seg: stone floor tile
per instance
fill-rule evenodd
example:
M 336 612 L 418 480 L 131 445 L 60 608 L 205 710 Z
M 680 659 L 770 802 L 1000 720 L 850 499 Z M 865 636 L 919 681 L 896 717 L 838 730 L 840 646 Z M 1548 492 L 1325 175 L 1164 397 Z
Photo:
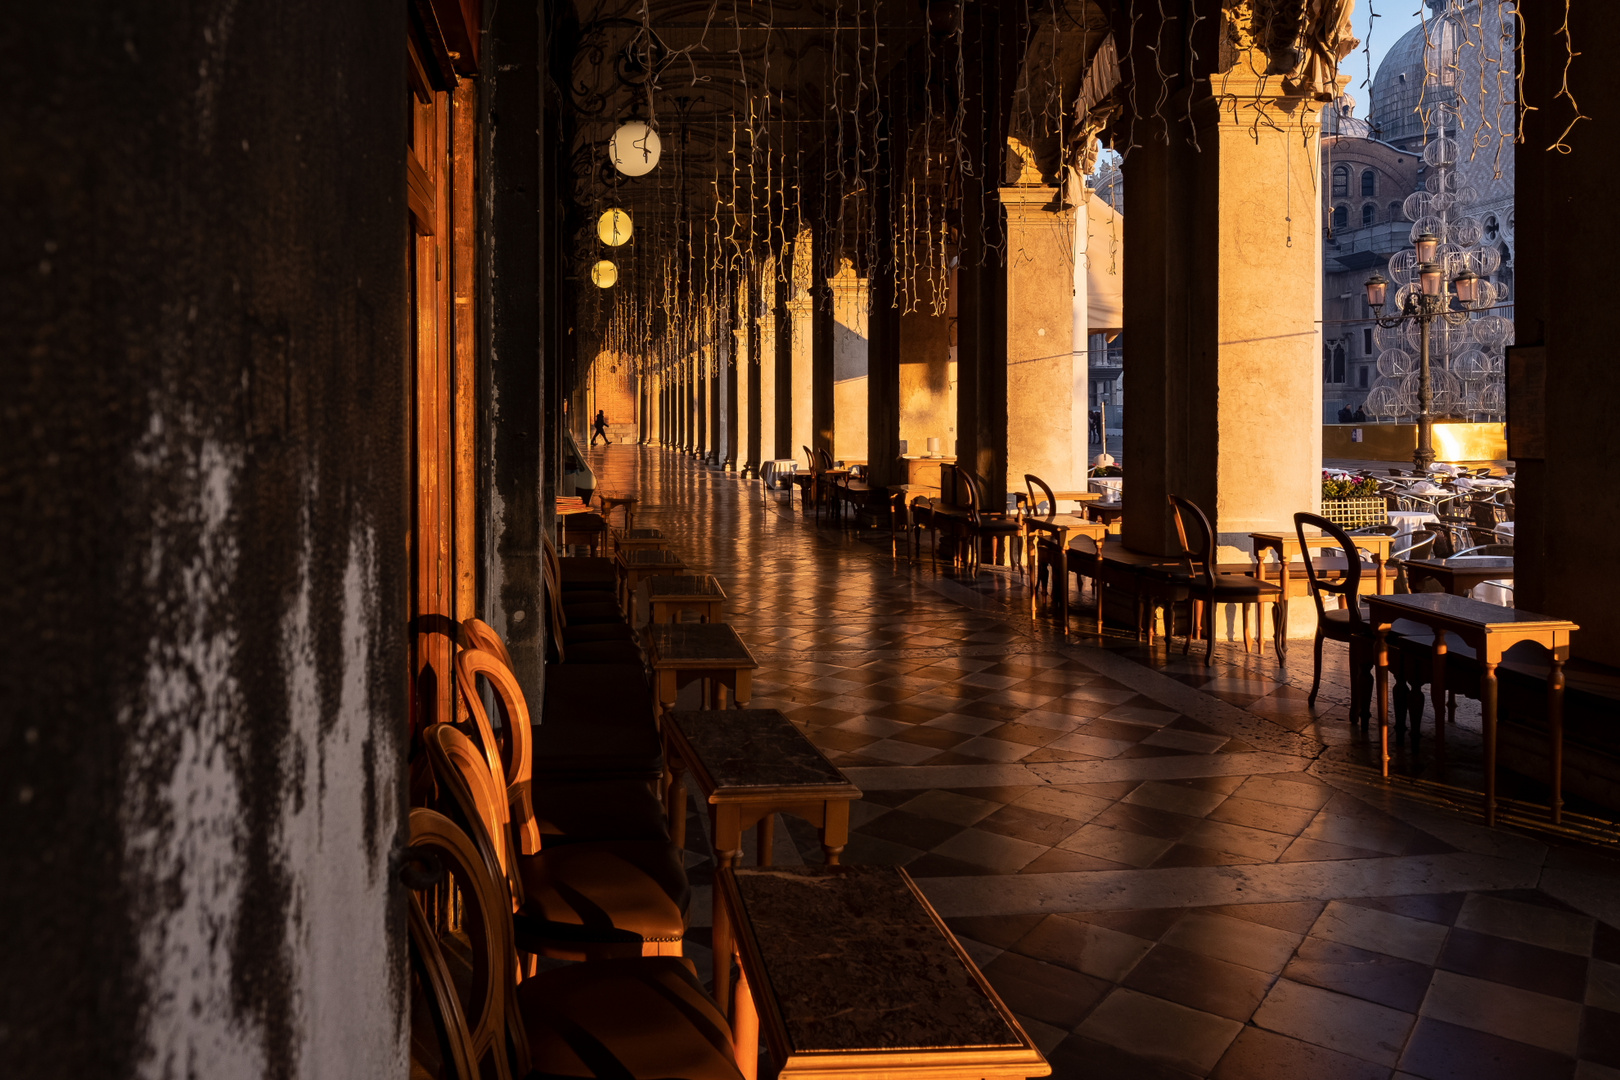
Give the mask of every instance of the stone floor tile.
M 1370 850 L 1344 846 L 1304 837 L 1300 837 L 1293 840 L 1278 858 L 1277 862 L 1318 862 L 1338 860 L 1378 858 L 1384 854 Z
M 1199 867 L 1253 865 L 1260 865 L 1267 861 L 1233 853 L 1177 842 L 1153 864 L 1153 868 L 1158 869 L 1173 867 Z
M 1415 1026 L 1399 1064 L 1402 1071 L 1430 1080 L 1569 1080 L 1575 1072 L 1575 1059 L 1497 1035 L 1445 1022 L 1432 1017 L 1421 1017 Z
M 1238 1022 L 1120 987 L 1108 995 L 1077 1030 L 1077 1034 L 1126 1050 L 1144 1058 L 1200 1075 L 1212 1070 L 1243 1028 Z
M 941 728 L 971 736 L 977 736 L 1001 726 L 1001 722 L 980 717 L 965 716 L 954 712 L 950 712 L 922 722 L 924 726 Z
M 1218 750 L 1229 741 L 1227 736 L 1216 734 L 1209 734 L 1164 728 L 1143 739 L 1141 744 L 1181 750 L 1198 753 L 1212 753 Z
M 1072 1035 L 1047 1057 L 1052 1068 L 1052 1080 L 1193 1080 L 1196 1074 L 1159 1062 L 1147 1059 L 1115 1046 L 1080 1035 Z
M 1013 1011 L 1068 1030 L 1075 1028 L 1110 989 L 1110 983 L 1067 968 L 1033 959 L 1007 951 L 990 963 L 983 972 L 1006 1004 Z
M 862 715 L 841 721 L 832 726 L 837 730 L 850 731 L 873 736 L 879 740 L 899 732 L 908 731 L 912 725 L 885 718 L 866 715 Z
M 1261 924 L 1224 915 L 1193 911 L 1183 916 L 1161 938 L 1165 943 L 1271 974 L 1280 973 L 1302 940 L 1302 936 Z
M 1252 776 L 1236 793 L 1237 797 L 1301 808 L 1319 810 L 1334 795 L 1334 790 L 1326 785 L 1291 777 L 1263 776 Z
M 896 741 L 891 739 L 880 739 L 856 748 L 865 757 L 902 765 L 914 765 L 935 757 L 941 752 L 938 748 Z
M 1000 949 L 1009 948 L 1039 925 L 1048 916 L 1034 915 L 1018 915 L 1014 916 L 975 916 L 955 917 L 945 920 L 954 934 L 979 941 Z
M 1583 1061 L 1577 1063 L 1574 1075 L 1574 1080 L 1620 1080 L 1620 1068 L 1613 1068 L 1590 1061 Z
M 1183 841 L 1188 844 L 1247 856 L 1267 861 L 1276 860 L 1293 840 L 1283 835 L 1217 821 L 1205 820 L 1200 822 L 1184 836 Z
M 1059 848 L 1051 848 L 1024 867 L 1021 874 L 1071 873 L 1095 870 L 1122 870 L 1135 869 L 1129 865 Z
M 1315 818 L 1315 812 L 1309 809 L 1233 796 L 1218 804 L 1208 815 L 1211 819 L 1245 827 L 1293 836 L 1297 836 Z
M 1089 823 L 1058 843 L 1059 848 L 1138 867 L 1149 866 L 1167 851 L 1173 842 L 1169 840 L 1145 836 Z
M 1611 1068 L 1620 1068 L 1620 1014 L 1595 1008 L 1587 1007 L 1583 1021 L 1580 1048 L 1580 1057 Z
M 901 809 L 911 814 L 953 823 L 962 826 L 970 826 L 1002 808 L 1002 803 L 967 796 L 956 792 L 937 789 L 930 789 L 900 804 Z
M 1582 1002 L 1587 998 L 1589 962 L 1585 957 L 1456 927 L 1449 934 L 1438 961 L 1441 969 L 1575 1002 Z
M 954 747 L 956 753 L 969 755 L 987 760 L 1002 762 L 1018 761 L 1029 754 L 1033 748 L 1027 744 L 995 738 L 987 735 L 970 738 Z
M 982 830 L 1016 838 L 1048 848 L 1073 833 L 1075 826 L 1073 819 L 1010 804 L 999 809 L 979 822 L 976 826 Z
M 1125 802 L 1196 817 L 1204 817 L 1224 802 L 1226 797 L 1221 794 L 1168 784 L 1149 781 L 1139 786 L 1125 798 Z
M 1309 933 L 1313 936 L 1429 965 L 1435 964 L 1443 946 L 1447 932 L 1444 926 L 1335 901 L 1329 903 Z
M 979 865 L 1004 873 L 1016 872 L 1047 850 L 1045 846 L 975 828 L 967 828 L 934 847 L 935 854 Z
M 1272 927 L 1292 934 L 1305 935 L 1326 906 L 1326 901 L 1313 900 L 1217 906 L 1201 909 L 1207 913 L 1220 914 Z
M 1097 758 L 1115 758 L 1137 744 L 1132 741 L 1100 738 L 1092 735 L 1087 728 L 1064 735 L 1047 743 L 1047 749 L 1073 751 Z
M 1581 1004 L 1447 971 L 1436 971 L 1420 1014 L 1457 1025 L 1472 1028 L 1574 1057 L 1579 1044 L 1583 1010 Z
M 1241 1022 L 1247 1021 L 1264 998 L 1274 980 L 1272 975 L 1160 942 L 1138 962 L 1120 985 L 1196 1009 Z
M 1308 936 L 1283 972 L 1285 978 L 1387 1006 L 1407 1013 L 1417 1013 L 1429 989 L 1434 970 L 1427 965 Z
M 1115 983 L 1121 982 L 1141 958 L 1154 948 L 1154 942 L 1102 926 L 1062 915 L 1046 916 L 1033 930 L 1010 947 L 1021 954 L 1055 963 Z
M 938 728 L 932 728 L 920 725 L 908 725 L 888 737 L 893 741 L 929 747 L 939 750 L 951 750 L 970 737 L 960 733 Z
M 1596 959 L 1589 961 L 1587 986 L 1583 1001 L 1588 1005 L 1614 1012 L 1620 1012 L 1620 965 Z
M 1386 1080 L 1389 1076 L 1388 1068 L 1368 1061 L 1260 1028 L 1250 1027 L 1244 1029 L 1210 1075 L 1212 1080 Z
M 1122 800 L 1095 817 L 1092 821 L 1098 825 L 1123 829 L 1137 834 L 1179 841 L 1200 824 L 1199 819 L 1149 806 L 1139 805 Z
M 1256 1026 L 1391 1068 L 1396 1064 L 1415 1019 L 1411 1014 L 1316 987 L 1281 978 L 1273 987 L 1252 1020 Z
M 931 850 L 946 839 L 960 831 L 962 827 L 956 823 L 918 815 L 902 810 L 894 810 L 870 823 L 854 835 L 862 837 L 873 837 L 908 846 L 921 851 Z
M 1425 893 L 1382 897 L 1347 897 L 1343 902 L 1353 905 L 1371 908 L 1409 917 L 1452 926 L 1462 908 L 1467 895 L 1462 893 Z
M 1470 894 L 1455 923 L 1459 927 L 1544 947 L 1587 956 L 1591 954 L 1596 921 L 1589 916 L 1482 894 Z
M 1071 1033 L 1065 1028 L 1048 1024 L 1029 1016 L 1017 1016 L 1016 1018 L 1043 1055 L 1051 1054 Z

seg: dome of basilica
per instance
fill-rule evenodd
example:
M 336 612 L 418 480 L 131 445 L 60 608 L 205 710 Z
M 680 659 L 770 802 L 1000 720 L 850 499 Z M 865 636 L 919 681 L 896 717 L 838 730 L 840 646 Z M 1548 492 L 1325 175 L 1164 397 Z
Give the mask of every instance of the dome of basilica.
M 1458 59 L 1460 47 L 1466 35 L 1456 10 L 1460 6 L 1443 0 L 1428 0 L 1429 11 L 1423 23 L 1411 29 L 1388 50 L 1373 79 L 1369 120 L 1373 137 L 1403 147 L 1411 140 L 1421 140 L 1425 130 L 1419 106 L 1455 104 L 1457 97 Z

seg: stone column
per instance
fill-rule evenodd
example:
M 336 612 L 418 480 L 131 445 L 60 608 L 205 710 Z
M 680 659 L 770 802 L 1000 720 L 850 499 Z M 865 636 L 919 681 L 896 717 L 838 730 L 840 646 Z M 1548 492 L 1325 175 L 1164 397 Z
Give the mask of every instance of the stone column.
M 818 266 L 811 289 L 812 308 L 811 313 L 812 398 L 811 402 L 813 449 L 834 453 L 835 428 L 834 399 L 834 318 L 831 286 L 829 280 L 820 274 Z M 823 234 L 817 237 L 815 248 L 816 253 L 826 250 L 825 229 L 817 229 Z
M 710 432 L 708 449 L 705 462 L 719 468 L 723 462 L 728 434 L 725 428 L 726 414 L 725 410 L 726 388 L 731 376 L 729 338 L 729 331 L 722 326 L 720 330 L 721 338 L 710 351 L 711 356 L 708 389 L 707 412 Z
M 940 438 L 941 453 L 952 456 L 955 452 L 956 405 L 955 400 L 956 375 L 952 339 L 953 314 L 947 297 L 940 296 L 941 310 L 935 312 L 933 292 L 927 280 L 919 280 L 920 302 L 917 310 L 901 314 L 899 321 L 900 353 L 899 386 L 899 439 L 906 444 L 906 453 L 914 455 L 926 454 L 928 438 Z
M 841 260 L 838 272 L 828 283 L 832 307 L 833 455 L 835 459 L 864 459 L 868 457 L 867 427 L 869 350 L 868 329 L 869 292 L 867 279 L 857 275 L 850 260 Z
M 731 338 L 731 362 L 727 369 L 724 402 L 727 423 L 723 467 L 749 476 L 750 402 L 754 357 L 749 345 L 749 328 L 752 320 L 748 318 L 749 279 L 746 271 L 737 282 Z
M 759 320 L 759 269 L 755 267 L 743 277 L 739 295 L 739 354 L 746 357 L 744 381 L 739 386 L 740 409 L 745 415 L 744 426 L 738 441 L 740 475 L 746 479 L 756 478 L 762 460 L 761 423 L 763 404 L 760 394 L 761 348 Z
M 1055 188 L 1039 184 L 1039 173 L 1028 167 L 1024 173 L 1035 182 L 1000 188 L 1000 200 L 1006 215 L 1007 243 L 1007 489 L 1018 493 L 1026 490 L 1025 474 L 1036 474 L 1055 490 L 1073 490 L 1083 471 L 1074 456 L 1072 408 L 1074 358 L 1072 340 L 1074 312 L 1073 263 L 1074 210 Z
M 1126 470 L 1124 540 L 1130 548 L 1155 554 L 1179 551 L 1166 494 L 1189 497 L 1211 517 L 1222 545 L 1248 552 L 1250 531 L 1292 529 L 1292 514 L 1319 507 L 1321 449 L 1319 160 L 1317 102 L 1279 96 L 1282 79 L 1261 80 L 1250 72 L 1265 69 L 1265 58 L 1240 54 L 1230 72 L 1214 76 L 1222 95 L 1194 105 L 1199 150 L 1192 147 L 1183 120 L 1172 121 L 1167 140 L 1159 136 L 1154 118 L 1138 118 L 1137 148 L 1126 163 L 1125 302 L 1130 320 L 1125 347 L 1130 378 L 1123 464 Z M 1150 54 L 1136 68 L 1152 70 Z
M 980 239 L 965 248 L 958 274 L 958 326 L 957 464 L 983 477 L 984 509 L 1001 512 L 1005 504 L 1007 448 L 1007 275 L 993 245 L 1000 228 L 1001 210 L 994 197 L 984 198 L 975 189 L 984 180 L 969 180 L 963 200 L 963 236 Z M 986 245 L 982 264 L 977 246 Z
M 750 319 L 757 335 L 752 342 L 752 355 L 757 359 L 753 370 L 756 377 L 755 389 L 758 403 L 756 464 L 778 457 L 777 344 L 775 297 L 776 291 L 776 267 L 774 258 L 766 261 L 762 276 L 755 283 L 756 318 Z
M 815 427 L 813 414 L 814 376 L 812 341 L 813 307 L 809 288 L 796 290 L 794 296 L 788 303 L 788 312 L 791 322 L 791 388 L 789 394 L 791 417 L 789 456 L 802 460 L 805 446 L 814 448 Z

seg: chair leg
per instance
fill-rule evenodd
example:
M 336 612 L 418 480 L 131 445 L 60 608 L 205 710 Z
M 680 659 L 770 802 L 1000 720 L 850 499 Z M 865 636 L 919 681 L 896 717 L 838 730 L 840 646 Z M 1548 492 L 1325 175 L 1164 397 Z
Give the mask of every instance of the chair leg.
M 1249 610 L 1250 604 L 1241 604 L 1242 616 L 1242 626 L 1244 649 L 1246 656 L 1251 650 L 1251 644 Z M 1262 636 L 1258 631 L 1255 636 L 1258 640 Z M 1258 613 L 1260 605 L 1255 605 Z M 1263 644 L 1260 651 L 1263 656 Z
M 1278 658 L 1279 665 L 1286 666 L 1287 621 L 1288 617 L 1286 597 L 1274 605 L 1273 624 L 1275 638 L 1274 642 Z
M 1324 634 L 1319 625 L 1316 633 L 1314 643 L 1314 661 L 1312 686 L 1308 698 L 1308 705 L 1314 706 L 1318 693 L 1320 680 Z M 1352 710 L 1352 719 L 1354 719 L 1354 714 Z
M 1215 627 L 1218 609 L 1218 605 L 1212 600 L 1203 605 L 1204 609 L 1204 626 L 1206 641 L 1206 665 L 1212 663 L 1215 640 Z
M 1189 597 L 1189 623 L 1184 638 L 1184 655 L 1190 655 L 1190 649 L 1191 643 L 1201 624 L 1199 620 L 1200 614 L 1200 602 L 1194 598 Z

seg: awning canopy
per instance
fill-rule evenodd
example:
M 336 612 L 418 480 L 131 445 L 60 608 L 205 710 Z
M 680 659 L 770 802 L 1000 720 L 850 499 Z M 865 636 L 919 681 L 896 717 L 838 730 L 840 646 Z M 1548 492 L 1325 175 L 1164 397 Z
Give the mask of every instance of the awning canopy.
M 1086 189 L 1086 235 L 1088 329 L 1091 334 L 1117 331 L 1123 328 L 1123 218 L 1107 201 Z

